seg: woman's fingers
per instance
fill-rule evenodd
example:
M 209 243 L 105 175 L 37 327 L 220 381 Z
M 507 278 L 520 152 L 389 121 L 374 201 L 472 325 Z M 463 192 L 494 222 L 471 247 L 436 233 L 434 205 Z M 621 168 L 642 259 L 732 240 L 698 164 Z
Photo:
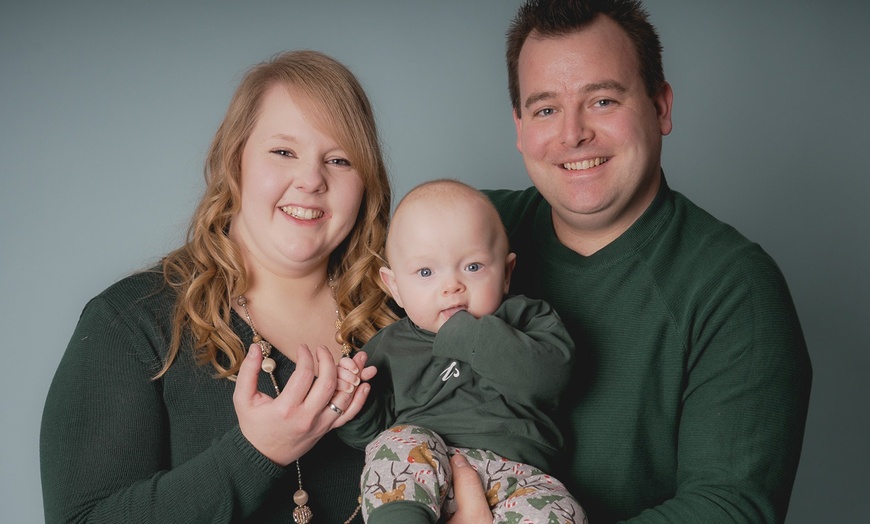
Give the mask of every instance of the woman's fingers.
M 297 365 L 296 369 L 288 381 L 284 391 L 277 397 L 282 406 L 289 410 L 300 409 L 310 417 L 315 418 L 325 409 L 336 391 L 337 381 L 337 374 L 335 362 L 329 350 L 324 346 L 318 346 L 313 352 L 305 345 L 301 345 L 297 351 Z M 315 381 L 315 367 L 317 376 Z
M 367 383 L 362 383 L 354 392 L 350 402 L 348 406 L 341 410 L 342 412 L 336 417 L 329 429 L 333 429 L 343 425 L 347 422 L 355 417 L 361 410 L 371 390 L 371 385 Z M 345 399 L 348 395 L 341 393 L 336 393 L 336 397 L 340 396 Z M 332 403 L 339 401 L 334 397 Z
M 302 405 L 306 400 L 315 378 L 315 365 L 314 358 L 307 345 L 301 344 L 297 350 L 296 357 L 296 368 L 288 380 L 283 390 L 277 397 L 283 406 L 288 409 L 293 409 L 297 406 Z
M 247 353 L 241 365 L 236 379 L 236 383 L 233 396 L 233 401 L 236 406 L 250 404 L 258 393 L 257 384 L 262 358 L 262 353 L 258 344 L 251 344 Z

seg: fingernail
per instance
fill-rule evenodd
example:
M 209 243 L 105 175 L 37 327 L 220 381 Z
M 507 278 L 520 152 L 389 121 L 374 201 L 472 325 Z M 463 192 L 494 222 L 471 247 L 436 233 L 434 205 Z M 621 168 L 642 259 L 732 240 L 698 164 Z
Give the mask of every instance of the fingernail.
M 455 454 L 452 461 L 454 466 L 457 467 L 465 467 L 469 465 L 468 461 L 467 460 L 463 455 L 459 454 Z

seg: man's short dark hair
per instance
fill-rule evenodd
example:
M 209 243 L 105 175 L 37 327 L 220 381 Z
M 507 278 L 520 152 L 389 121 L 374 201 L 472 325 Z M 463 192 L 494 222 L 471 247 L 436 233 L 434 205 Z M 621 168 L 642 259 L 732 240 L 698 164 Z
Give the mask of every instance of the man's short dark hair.
M 665 81 L 662 63 L 662 47 L 657 32 L 648 19 L 648 14 L 637 0 L 530 0 L 519 9 L 508 30 L 506 54 L 508 73 L 508 84 L 511 103 L 517 116 L 521 116 L 518 70 L 519 55 L 523 45 L 531 33 L 544 38 L 564 36 L 588 26 L 599 16 L 607 16 L 616 22 L 626 33 L 635 49 L 647 93 L 651 97 L 659 92 Z

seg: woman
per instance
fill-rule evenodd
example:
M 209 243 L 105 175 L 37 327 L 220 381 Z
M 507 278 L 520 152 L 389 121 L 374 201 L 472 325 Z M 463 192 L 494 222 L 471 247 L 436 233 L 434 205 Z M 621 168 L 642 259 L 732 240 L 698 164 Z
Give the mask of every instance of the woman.
M 185 245 L 167 256 L 159 267 L 123 279 L 92 300 L 85 309 L 53 381 L 44 412 L 41 439 L 41 465 L 46 522 L 293 522 L 293 512 L 313 511 L 315 523 L 345 522 L 357 508 L 362 454 L 340 443 L 329 431 L 352 417 L 363 403 L 369 385 L 353 388 L 373 373 L 368 367 L 355 377 L 335 364 L 394 318 L 376 281 L 390 206 L 390 189 L 370 105 L 359 83 L 343 65 L 318 52 L 300 51 L 283 54 L 250 70 L 238 88 L 210 148 L 205 169 L 207 189 L 195 213 Z M 350 368 L 363 369 L 365 355 L 359 354 Z

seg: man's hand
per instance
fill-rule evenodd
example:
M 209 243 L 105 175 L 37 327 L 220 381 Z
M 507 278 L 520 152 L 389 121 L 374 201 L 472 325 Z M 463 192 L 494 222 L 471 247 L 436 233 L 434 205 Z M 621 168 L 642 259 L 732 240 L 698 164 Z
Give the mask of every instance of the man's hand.
M 493 517 L 486 499 L 481 479 L 476 472 L 462 455 L 457 454 L 452 456 L 450 460 L 453 473 L 453 486 L 457 508 L 457 512 L 446 524 L 492 524 Z

